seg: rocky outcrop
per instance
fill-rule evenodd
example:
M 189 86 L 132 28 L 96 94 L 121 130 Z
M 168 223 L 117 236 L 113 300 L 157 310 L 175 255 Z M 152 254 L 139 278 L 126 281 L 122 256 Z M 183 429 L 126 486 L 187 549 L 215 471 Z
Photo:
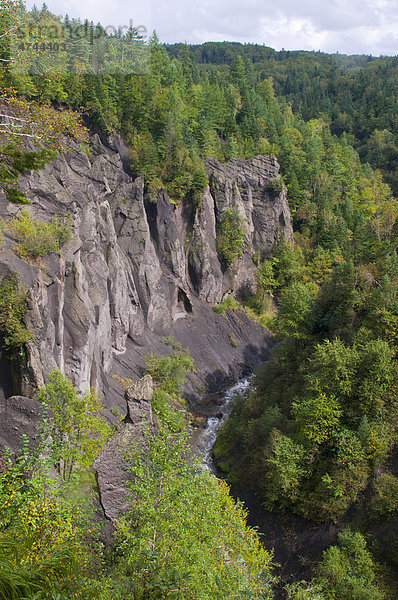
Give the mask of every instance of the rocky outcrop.
M 125 396 L 127 403 L 128 416 L 129 420 L 134 425 L 141 423 L 143 420 L 152 425 L 152 416 L 151 403 L 154 391 L 152 377 L 147 375 L 126 389 Z
M 206 161 L 210 182 L 199 209 L 195 212 L 189 202 L 174 205 L 163 190 L 156 205 L 146 199 L 143 178 L 131 179 L 123 162 L 125 152 L 119 140 L 110 140 L 106 144 L 94 135 L 90 157 L 77 148 L 70 149 L 40 171 L 32 173 L 22 183 L 32 204 L 26 208 L 35 217 L 47 220 L 53 216 L 70 214 L 73 222 L 73 238 L 63 249 L 62 256 L 50 255 L 35 263 L 20 259 L 12 250 L 13 241 L 8 238 L 6 247 L 0 254 L 0 277 L 16 271 L 30 293 L 30 309 L 27 321 L 35 337 L 28 345 L 27 369 L 22 388 L 25 395 L 32 395 L 38 385 L 42 385 L 48 372 L 55 367 L 61 368 L 83 393 L 91 386 L 104 395 L 110 419 L 116 407 L 126 413 L 126 403 L 122 389 L 114 376 L 140 376 L 145 357 L 151 349 L 164 354 L 167 350 L 161 341 L 163 335 L 172 335 L 191 350 L 199 373 L 189 382 L 187 390 L 193 403 L 208 389 L 234 379 L 268 356 L 269 336 L 243 314 L 229 314 L 226 319 L 214 313 L 212 303 L 218 302 L 229 292 L 238 293 L 243 286 L 255 286 L 253 253 L 267 254 L 280 234 L 291 240 L 292 230 L 285 189 L 276 194 L 274 182 L 279 180 L 278 165 L 273 157 L 257 157 L 246 161 L 234 159 L 226 165 L 213 160 Z M 230 207 L 244 216 L 247 231 L 244 254 L 233 268 L 223 271 L 216 250 L 216 225 Z M 0 217 L 6 219 L 17 215 L 21 207 L 7 202 L 4 195 L 0 195 Z M 238 342 L 233 348 L 230 342 L 231 332 Z
M 293 243 L 292 221 L 287 199 L 287 190 L 280 182 L 279 167 L 275 157 L 263 156 L 258 156 L 248 160 L 232 159 L 229 163 L 223 164 L 215 160 L 208 160 L 206 164 L 209 177 L 209 192 L 214 204 L 215 221 L 221 221 L 227 210 L 231 209 L 237 212 L 241 217 L 246 229 L 245 251 L 242 257 L 233 268 L 232 276 L 224 284 L 223 292 L 228 291 L 228 284 L 232 287 L 237 295 L 242 290 L 255 290 L 256 282 L 254 275 L 255 271 L 255 266 L 252 259 L 254 255 L 262 259 L 269 254 L 281 235 L 289 242 Z M 220 301 L 219 296 L 211 301 Z M 203 262 L 209 259 L 204 255 Z
M 151 402 L 153 394 L 153 385 L 151 376 L 146 376 L 127 389 L 125 394 L 128 408 L 128 414 L 125 420 L 119 425 L 118 430 L 109 440 L 94 463 L 97 479 L 101 503 L 105 516 L 114 523 L 118 518 L 130 506 L 128 483 L 133 479 L 133 474 L 129 466 L 132 462 L 130 457 L 138 447 L 145 443 L 143 426 L 146 424 L 152 426 Z

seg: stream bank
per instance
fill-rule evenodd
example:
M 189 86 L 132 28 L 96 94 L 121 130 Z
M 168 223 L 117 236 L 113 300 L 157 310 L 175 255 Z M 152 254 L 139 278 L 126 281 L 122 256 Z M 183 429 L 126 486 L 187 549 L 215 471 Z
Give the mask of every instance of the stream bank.
M 211 414 L 207 419 L 207 425 L 203 428 L 199 428 L 194 430 L 191 437 L 191 443 L 194 453 L 200 457 L 205 468 L 217 475 L 217 469 L 211 457 L 211 453 L 216 441 L 218 432 L 220 428 L 230 415 L 233 409 L 234 401 L 239 397 L 248 393 L 250 389 L 250 382 L 253 375 L 248 375 L 240 380 L 231 387 L 223 392 L 218 394 L 216 399 L 214 400 L 215 404 Z
M 279 589 L 289 583 L 306 579 L 313 577 L 313 568 L 318 561 L 323 551 L 336 542 L 338 533 L 342 527 L 331 523 L 319 525 L 305 520 L 288 511 L 278 513 L 269 511 L 265 509 L 260 498 L 249 489 L 234 483 L 231 487 L 231 494 L 235 499 L 243 502 L 248 511 L 247 523 L 258 531 L 264 545 L 268 549 L 273 549 L 278 576 L 280 577 Z M 208 417 L 206 427 L 195 429 L 190 440 L 194 453 L 201 457 L 203 466 L 222 479 L 222 474 L 214 463 L 211 454 L 220 428 L 233 411 L 234 402 L 238 397 L 247 396 L 249 392 L 253 374 L 243 378 L 230 388 L 218 394 L 213 400 L 214 406 L 212 415 Z M 264 364 L 257 366 L 256 371 L 264 368 Z

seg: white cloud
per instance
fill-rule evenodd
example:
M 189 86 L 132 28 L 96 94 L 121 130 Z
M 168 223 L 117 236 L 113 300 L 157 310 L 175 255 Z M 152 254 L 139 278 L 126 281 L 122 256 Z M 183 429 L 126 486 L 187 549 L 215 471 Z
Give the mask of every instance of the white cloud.
M 263 43 L 275 48 L 318 50 L 329 52 L 380 54 L 398 54 L 398 13 L 395 0 L 307 0 L 245 0 L 198 0 L 191 2 L 180 0 L 108 0 L 87 0 L 83 3 L 79 0 L 47 0 L 49 9 L 59 14 L 84 17 L 107 24 L 121 25 L 128 24 L 130 17 L 137 24 L 145 24 L 149 30 L 156 29 L 161 40 L 167 42 L 185 41 L 195 43 L 226 40 L 259 43 Z M 34 3 L 28 0 L 29 7 Z

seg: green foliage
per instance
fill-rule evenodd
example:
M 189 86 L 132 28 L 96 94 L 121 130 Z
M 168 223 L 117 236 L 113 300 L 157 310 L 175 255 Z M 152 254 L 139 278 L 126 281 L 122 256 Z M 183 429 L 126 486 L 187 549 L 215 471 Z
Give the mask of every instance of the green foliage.
M 31 553 L 33 544 L 31 539 L 16 539 L 11 531 L 6 535 L 0 536 L 0 600 L 23 600 L 36 594 L 46 593 L 56 583 L 72 575 L 74 569 L 78 568 L 76 549 L 68 542 L 50 549 L 45 556 L 40 556 L 39 560 L 21 552 L 21 545 L 25 546 L 25 550 Z M 35 539 L 36 548 L 42 540 Z M 30 537 L 36 533 L 35 528 L 30 533 Z
M 64 219 L 55 216 L 49 223 L 32 218 L 27 211 L 22 211 L 17 218 L 3 223 L 3 230 L 11 235 L 18 242 L 16 250 L 21 257 L 34 259 L 45 256 L 50 253 L 59 253 L 62 247 L 72 236 L 72 226 L 70 216 Z
M 221 259 L 222 259 L 227 267 L 232 267 L 236 260 L 242 256 L 244 248 L 244 242 L 246 233 L 243 220 L 237 212 L 232 209 L 228 209 L 223 216 L 221 220 L 217 225 L 217 249 Z
M 282 192 L 284 187 L 281 178 L 273 178 L 275 179 L 271 179 L 267 182 L 266 187 L 267 191 L 274 197 L 279 196 Z
M 395 287 L 398 283 L 395 254 L 397 211 L 379 174 L 361 165 L 358 157 L 346 139 L 334 139 L 324 122 L 316 119 L 301 125 L 290 115 L 290 125 L 279 136 L 279 157 L 284 178 L 298 187 L 295 199 L 295 247 L 289 246 L 282 237 L 269 258 L 258 268 L 258 297 L 249 303 L 257 313 L 264 310 L 259 295 L 273 294 L 277 312 L 270 328 L 291 340 L 285 340 L 257 381 L 257 392 L 251 395 L 240 414 L 241 424 L 232 416 L 221 433 L 217 457 L 233 481 L 242 480 L 262 494 L 264 502 L 273 506 L 288 506 L 303 516 L 316 520 L 338 520 L 356 500 L 369 481 L 373 469 L 386 459 L 397 440 L 397 412 L 394 400 L 398 383 L 395 345 L 397 336 Z M 283 471 L 280 461 L 270 462 L 268 453 L 274 442 L 273 427 L 286 437 L 306 448 L 300 462 L 292 452 L 287 465 L 282 465 L 286 473 L 295 474 L 298 463 L 306 475 L 293 480 L 295 492 L 289 496 L 282 487 L 271 485 L 276 473 Z M 274 426 L 269 428 L 267 420 L 272 416 Z
M 352 532 L 349 528 L 338 535 L 339 545 L 331 547 L 323 553 L 323 557 L 319 565 L 319 581 L 329 597 L 338 600 L 345 600 L 349 598 L 353 600 L 382 600 L 387 597 L 378 584 L 377 566 L 366 546 L 366 539 L 358 532 Z
M 161 428 L 157 435 L 148 433 L 145 448 L 137 449 L 131 457 L 130 468 L 135 477 L 130 487 L 133 500 L 131 511 L 118 526 L 118 550 L 121 556 L 119 569 L 134 579 L 136 598 L 198 598 L 208 600 L 248 594 L 254 599 L 272 598 L 269 584 L 271 556 L 260 544 L 257 535 L 245 525 L 246 514 L 241 505 L 235 503 L 228 494 L 228 486 L 200 468 L 189 457 L 191 451 L 183 435 L 172 434 Z
M 12 88 L 2 93 L 3 111 L 2 136 L 0 144 L 0 186 L 4 191 L 9 202 L 20 204 L 30 204 L 25 193 L 20 189 L 19 182 L 20 175 L 26 175 L 32 170 L 39 170 L 56 157 L 58 151 L 61 147 L 61 140 L 64 135 L 64 147 L 68 144 L 72 138 L 85 147 L 87 140 L 87 132 L 80 124 L 79 115 L 68 110 L 58 111 L 49 106 L 39 104 L 32 100 L 28 102 L 15 96 L 15 92 Z M 6 63 L 15 61 L 15 55 L 10 58 L 4 59 Z M 11 27 L 12 39 L 18 27 Z M 22 12 L 22 3 L 13 3 L 19 5 L 18 12 Z M 25 88 L 21 93 L 26 93 Z M 4 37 L 4 32 L 0 39 Z
M 194 362 L 191 356 L 188 348 L 182 349 L 178 346 L 174 345 L 172 353 L 166 356 L 159 356 L 152 352 L 146 359 L 146 369 L 153 379 L 163 391 L 172 397 L 177 398 L 180 396 L 183 390 L 187 374 L 194 370 Z
M 326 393 L 337 393 L 346 410 L 347 417 L 354 423 L 358 417 L 358 402 L 361 402 L 360 416 L 365 415 L 370 419 L 379 419 L 385 414 L 397 383 L 397 374 L 394 351 L 382 340 L 369 341 L 359 346 L 355 345 L 347 346 L 341 340 L 337 339 L 332 342 L 326 341 L 322 344 L 316 346 L 308 366 L 307 382 L 310 388 L 317 391 L 322 390 Z
M 230 332 L 229 334 L 228 332 L 228 337 L 231 344 L 234 348 L 238 347 L 240 344 L 239 340 L 238 340 L 232 332 Z
M 325 600 L 327 596 L 324 596 L 320 587 L 316 582 L 301 581 L 301 582 L 289 585 L 285 587 L 287 594 L 287 600 Z
M 376 477 L 373 483 L 374 494 L 371 501 L 371 507 L 372 513 L 378 517 L 389 516 L 396 512 L 398 509 L 398 478 L 388 473 L 382 473 L 377 477 Z
M 0 283 L 0 332 L 3 338 L 3 342 L 5 349 L 13 353 L 21 352 L 24 345 L 31 339 L 31 335 L 24 321 L 28 306 L 27 292 L 22 289 L 16 274 L 4 278 Z
M 271 261 L 265 259 L 259 266 L 256 273 L 256 277 L 258 286 L 258 294 L 259 292 L 263 299 L 266 293 L 271 294 L 277 285 L 274 275 L 274 270 Z
M 294 441 L 276 429 L 271 431 L 265 462 L 269 467 L 268 477 L 264 486 L 268 488 L 266 506 L 273 507 L 274 503 L 278 502 L 282 505 L 294 501 L 297 497 L 301 479 L 306 473 L 304 462 L 305 451 L 304 447 Z
M 154 414 L 156 414 L 164 426 L 168 427 L 170 431 L 177 432 L 186 430 L 186 423 L 184 418 L 185 412 L 181 407 L 178 402 L 175 402 L 165 390 L 160 388 L 155 389 L 151 405 Z
M 42 597 L 57 587 L 69 596 L 68 591 L 73 592 L 78 578 L 83 579 L 83 574 L 90 561 L 90 552 L 84 539 L 88 525 L 87 516 L 83 504 L 75 505 L 64 497 L 61 489 L 56 487 L 48 475 L 49 464 L 42 459 L 45 448 L 42 442 L 33 452 L 26 443 L 19 454 L 12 460 L 7 453 L 2 456 L 0 472 L 0 598 L 4 600 Z
M 306 340 L 311 334 L 315 301 L 318 291 L 316 284 L 310 283 L 291 283 L 285 290 L 280 300 L 279 308 L 275 323 L 278 333 L 292 337 L 298 340 Z
M 230 293 L 221 304 L 213 306 L 213 310 L 218 314 L 225 317 L 227 309 L 228 310 L 238 310 L 240 307 L 239 303 L 238 303 Z
M 152 403 L 152 410 L 158 417 L 163 425 L 173 432 L 182 432 L 186 430 L 185 411 L 185 404 L 181 396 L 182 395 L 187 374 L 195 371 L 194 362 L 191 356 L 188 348 L 182 349 L 181 344 L 175 342 L 174 337 L 169 336 L 162 338 L 162 342 L 168 346 L 172 346 L 172 350 L 171 354 L 164 356 L 160 356 L 152 352 L 146 359 L 146 368 L 148 373 L 152 376 L 154 381 L 157 386 L 154 392 Z
M 75 469 L 85 469 L 90 468 L 106 440 L 111 434 L 111 428 L 101 414 L 103 407 L 102 401 L 98 398 L 93 390 L 83 395 L 79 396 L 71 381 L 64 376 L 60 371 L 54 370 L 47 377 L 47 384 L 38 391 L 37 397 L 40 402 L 51 411 L 54 416 L 54 421 L 51 433 L 52 437 L 51 456 L 57 471 L 64 480 L 68 481 Z
M 274 250 L 273 256 L 271 261 L 273 269 L 273 276 L 276 283 L 275 287 L 278 291 L 286 289 L 290 284 L 295 283 L 304 279 L 304 259 L 303 254 L 300 248 L 296 249 L 286 242 L 283 236 L 281 236 Z
M 324 447 L 318 458 L 318 468 L 313 470 L 313 475 L 303 487 L 300 505 L 297 506 L 297 512 L 314 521 L 322 521 L 329 520 L 336 521 L 343 515 L 365 487 L 369 477 L 370 472 L 365 453 L 355 433 L 347 429 L 342 428 L 336 435 L 333 448 L 334 456 L 328 458 L 328 449 Z
M 394 404 L 392 398 L 397 386 L 397 376 L 393 350 L 384 342 L 377 340 L 360 345 L 349 346 L 338 339 L 311 347 L 282 344 L 257 380 L 257 393 L 251 395 L 237 415 L 230 418 L 223 428 L 216 446 L 216 457 L 234 480 L 240 479 L 256 487 L 270 506 L 290 506 L 301 515 L 314 520 L 337 520 L 358 497 L 359 493 L 365 488 L 373 468 L 385 459 L 395 442 L 397 429 Z M 276 438 L 272 426 L 279 430 Z M 297 453 L 296 443 L 301 450 Z
M 38 170 L 42 168 L 56 156 L 56 153 L 50 150 L 43 149 L 38 152 L 24 151 L 15 148 L 13 144 L 8 144 L 0 149 L 0 184 L 4 191 L 9 202 L 20 204 L 30 204 L 26 197 L 25 193 L 21 191 L 18 185 L 19 176 L 27 174 L 30 170 Z
M 293 403 L 292 408 L 292 414 L 295 420 L 298 430 L 298 437 L 303 444 L 309 443 L 311 447 L 316 444 L 321 444 L 328 440 L 337 432 L 342 412 L 341 408 L 337 399 L 334 395 L 327 396 L 322 393 L 314 398 L 304 399 L 297 403 Z

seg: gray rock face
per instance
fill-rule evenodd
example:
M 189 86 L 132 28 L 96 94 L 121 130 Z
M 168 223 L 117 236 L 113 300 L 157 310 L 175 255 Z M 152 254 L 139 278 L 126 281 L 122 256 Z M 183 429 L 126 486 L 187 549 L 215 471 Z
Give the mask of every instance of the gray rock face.
M 269 254 L 282 234 L 287 241 L 293 244 L 292 220 L 287 200 L 287 190 L 282 186 L 281 193 L 274 193 L 272 183 L 280 182 L 279 167 L 275 157 L 263 156 L 258 156 L 248 160 L 232 159 L 229 163 L 223 164 L 213 159 L 207 160 L 206 164 L 209 177 L 209 190 L 214 203 L 215 219 L 220 222 L 228 209 L 236 211 L 242 218 L 246 228 L 245 253 L 234 267 L 233 280 L 233 289 L 237 292 L 241 289 L 247 287 L 254 289 L 256 284 L 254 276 L 255 268 L 251 258 L 256 253 L 262 258 Z
M 144 443 L 144 436 L 142 427 L 145 423 L 152 424 L 151 402 L 153 394 L 153 385 L 151 376 L 145 376 L 126 390 L 126 397 L 128 405 L 130 421 L 124 422 L 119 425 L 118 430 L 109 440 L 94 463 L 100 495 L 101 503 L 105 516 L 114 523 L 118 518 L 130 505 L 128 483 L 133 477 L 132 471 L 128 469 L 129 461 L 129 455 L 133 454 L 135 449 Z
M 124 377 L 138 376 L 150 349 L 164 353 L 168 350 L 160 342 L 162 335 L 175 335 L 195 356 L 199 373 L 189 384 L 192 399 L 202 394 L 209 381 L 221 381 L 236 377 L 253 361 L 259 361 L 266 355 L 269 339 L 264 338 L 264 331 L 248 322 L 240 328 L 243 317 L 231 315 L 228 323 L 211 310 L 211 304 L 220 301 L 227 292 L 238 292 L 243 285 L 255 285 L 253 253 L 267 254 L 280 234 L 292 240 L 291 220 L 284 189 L 280 195 L 271 194 L 269 182 L 279 178 L 277 161 L 272 157 L 257 157 L 248 161 L 233 160 L 226 165 L 213 160 L 207 161 L 210 183 L 197 214 L 187 202 L 176 207 L 162 190 L 156 205 L 146 201 L 143 178 L 132 179 L 123 166 L 127 151 L 119 138 L 106 145 L 94 135 L 90 158 L 77 148 L 67 151 L 39 172 L 34 172 L 24 180 L 23 185 L 32 204 L 26 208 L 33 216 L 46 220 L 55 215 L 72 215 L 73 238 L 64 248 L 61 256 L 50 254 L 37 263 L 22 260 L 12 251 L 13 241 L 7 238 L 7 247 L 0 253 L 0 278 L 15 271 L 29 290 L 30 306 L 27 322 L 35 337 L 28 345 L 28 368 L 22 387 L 24 395 L 31 395 L 37 386 L 43 384 L 47 373 L 55 367 L 62 369 L 83 393 L 93 386 L 102 394 L 109 409 L 117 407 L 126 414 L 124 392 L 113 377 L 120 371 Z M 230 207 L 236 210 L 245 218 L 247 230 L 244 255 L 233 268 L 223 273 L 216 250 L 216 224 Z M 15 216 L 22 208 L 7 201 L 0 192 L 0 219 Z M 218 357 L 208 345 L 214 335 L 223 339 L 212 345 L 225 354 Z M 228 333 L 231 328 L 240 345 L 234 350 L 228 342 Z
M 195 216 L 192 240 L 189 256 L 189 264 L 192 283 L 195 289 L 201 298 L 211 303 L 219 302 L 222 296 L 223 290 L 223 276 L 216 248 L 216 222 L 215 203 L 208 187 L 204 194 L 201 207 Z
M 29 444 L 32 449 L 40 440 L 40 431 L 42 422 L 43 410 L 42 406 L 37 402 L 29 398 L 22 396 L 12 396 L 0 403 L 0 421 L 1 425 L 0 446 L 0 454 L 6 447 L 13 453 L 21 447 L 21 437 L 25 436 Z
M 129 452 L 132 452 L 134 448 L 134 443 L 137 443 L 137 429 L 133 424 L 125 423 L 120 426 L 120 430 L 115 433 L 109 440 L 96 460 L 94 465 L 97 475 L 97 479 L 101 502 L 105 517 L 112 521 L 116 521 L 120 514 L 128 509 L 130 505 L 128 497 L 129 493 L 128 487 L 128 483 L 133 478 L 130 472 L 126 469 L 128 461 L 127 457 Z

